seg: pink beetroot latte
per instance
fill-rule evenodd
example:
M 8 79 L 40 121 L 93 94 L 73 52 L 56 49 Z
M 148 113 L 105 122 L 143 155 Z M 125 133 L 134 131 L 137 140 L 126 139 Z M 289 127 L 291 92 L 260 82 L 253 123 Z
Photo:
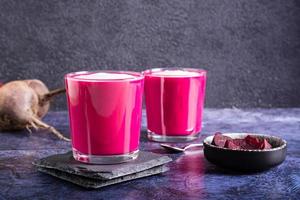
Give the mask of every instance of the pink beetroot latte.
M 144 72 L 145 80 L 145 94 L 147 118 L 148 138 L 151 140 L 163 142 L 181 142 L 196 139 L 201 130 L 202 116 L 205 96 L 206 76 L 206 71 L 197 69 L 166 68 L 164 69 L 152 69 Z
M 142 105 L 143 86 L 144 78 L 140 73 L 131 72 L 109 71 L 96 71 L 94 72 L 78 72 L 67 74 L 65 77 L 69 112 L 71 135 L 72 133 L 72 145 L 74 158 L 79 161 L 88 163 L 109 164 L 117 163 L 127 161 L 136 158 L 138 154 L 140 130 Z

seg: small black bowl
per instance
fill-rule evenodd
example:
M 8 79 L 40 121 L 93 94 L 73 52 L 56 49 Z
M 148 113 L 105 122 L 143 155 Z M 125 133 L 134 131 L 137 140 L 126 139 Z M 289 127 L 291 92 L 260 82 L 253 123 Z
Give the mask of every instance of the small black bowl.
M 285 160 L 287 148 L 287 142 L 280 138 L 273 136 L 259 134 L 247 133 L 225 133 L 224 135 L 228 136 L 234 139 L 239 138 L 244 138 L 248 135 L 252 135 L 260 138 L 264 138 L 272 145 L 273 149 L 259 150 L 247 150 L 233 149 L 235 150 L 219 147 L 211 144 L 214 136 L 210 136 L 204 139 L 204 154 L 207 160 L 216 165 L 233 170 L 242 171 L 260 171 L 268 169 L 277 165 L 281 163 Z

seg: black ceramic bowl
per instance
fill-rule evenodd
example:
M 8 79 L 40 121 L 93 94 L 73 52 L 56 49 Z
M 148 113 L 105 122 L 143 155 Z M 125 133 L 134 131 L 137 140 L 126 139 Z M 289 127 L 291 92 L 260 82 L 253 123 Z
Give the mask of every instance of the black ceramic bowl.
M 234 170 L 243 171 L 256 171 L 265 170 L 277 165 L 283 162 L 286 156 L 287 145 L 286 141 L 280 138 L 273 136 L 259 134 L 247 133 L 224 133 L 224 135 L 228 136 L 234 139 L 237 138 L 244 138 L 248 135 L 253 135 L 257 137 L 264 138 L 272 145 L 273 149 L 259 150 L 235 150 L 215 146 L 211 144 L 214 136 L 210 136 L 204 139 L 204 154 L 207 160 L 216 165 L 226 168 Z

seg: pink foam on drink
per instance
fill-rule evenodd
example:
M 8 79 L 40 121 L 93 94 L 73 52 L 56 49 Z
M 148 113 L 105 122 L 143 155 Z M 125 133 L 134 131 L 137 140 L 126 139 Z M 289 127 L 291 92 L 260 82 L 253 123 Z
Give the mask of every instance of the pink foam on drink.
M 145 95 L 147 115 L 147 125 L 149 131 L 159 135 L 176 136 L 183 136 L 195 134 L 201 131 L 202 116 L 204 103 L 206 79 L 206 72 L 203 70 L 176 70 L 178 69 L 173 70 L 153 69 L 145 72 Z
M 141 113 L 143 88 L 143 77 L 139 73 L 121 72 L 80 72 L 66 75 L 65 79 L 70 118 L 70 124 L 72 136 L 72 144 L 73 148 L 81 153 L 89 155 L 119 155 L 129 153 L 138 149 L 140 132 Z

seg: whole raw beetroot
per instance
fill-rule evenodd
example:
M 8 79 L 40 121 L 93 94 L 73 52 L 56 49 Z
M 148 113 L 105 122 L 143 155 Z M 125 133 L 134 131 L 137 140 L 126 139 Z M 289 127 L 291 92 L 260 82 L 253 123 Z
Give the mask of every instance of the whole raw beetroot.
M 53 127 L 47 124 L 40 119 L 48 112 L 50 104 L 50 99 L 54 96 L 65 91 L 64 89 L 60 89 L 50 92 L 43 82 L 36 80 L 19 80 L 17 81 L 12 81 L 5 84 L 0 87 L 0 130 L 19 130 L 25 128 L 31 132 L 29 128 L 45 128 L 50 130 L 54 134 L 61 139 L 69 141 L 69 139 L 65 137 L 60 133 Z

